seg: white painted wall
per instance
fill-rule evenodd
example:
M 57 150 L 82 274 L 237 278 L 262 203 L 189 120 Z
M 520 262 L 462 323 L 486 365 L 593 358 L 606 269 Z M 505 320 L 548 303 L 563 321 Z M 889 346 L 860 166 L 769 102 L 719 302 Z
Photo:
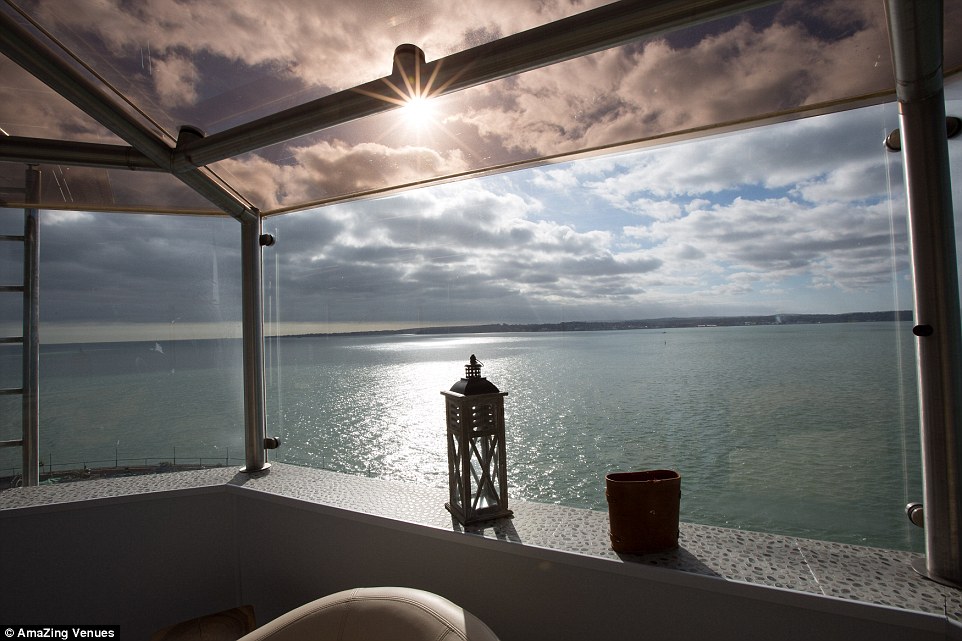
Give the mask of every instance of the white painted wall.
M 0 570 L 5 588 L 0 598 L 0 624 L 68 625 L 73 624 L 121 625 L 122 639 L 147 639 L 151 632 L 170 623 L 235 606 L 240 593 L 235 540 L 231 532 L 234 524 L 233 503 L 221 488 L 216 491 L 137 496 L 118 500 L 91 501 L 55 506 L 0 512 Z

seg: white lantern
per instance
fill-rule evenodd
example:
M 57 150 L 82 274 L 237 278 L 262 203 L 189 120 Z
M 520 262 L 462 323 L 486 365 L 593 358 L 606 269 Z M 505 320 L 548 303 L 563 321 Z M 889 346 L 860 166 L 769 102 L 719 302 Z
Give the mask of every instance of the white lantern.
M 504 398 L 508 392 L 500 392 L 495 385 L 480 375 L 481 363 L 471 354 L 470 361 L 465 367 L 466 376 L 452 386 L 450 390 L 441 392 L 445 397 L 449 471 L 450 501 L 444 505 L 462 525 L 512 516 L 512 512 L 508 509 L 504 417 Z

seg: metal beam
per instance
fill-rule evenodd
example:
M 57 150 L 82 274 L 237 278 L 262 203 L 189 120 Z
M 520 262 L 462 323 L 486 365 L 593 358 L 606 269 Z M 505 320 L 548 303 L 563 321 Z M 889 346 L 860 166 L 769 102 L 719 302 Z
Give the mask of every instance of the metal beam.
M 59 164 L 100 168 L 151 171 L 168 171 L 134 148 L 122 145 L 68 141 L 62 141 L 12 136 L 1 136 L 0 141 L 0 161 L 33 164 Z
M 941 0 L 887 0 L 886 8 L 896 76 L 902 148 L 906 184 L 915 305 L 915 328 L 918 371 L 926 549 L 925 566 L 916 565 L 919 572 L 939 582 L 962 586 L 962 335 L 954 224 L 946 130 L 946 120 L 942 71 L 943 8 Z
M 758 0 L 622 0 L 424 64 L 417 63 L 421 90 L 430 82 L 429 96 L 440 96 L 502 78 L 617 46 L 637 39 L 696 24 L 772 3 Z M 187 143 L 174 152 L 173 171 L 185 171 L 398 107 L 399 96 L 392 87 L 405 88 L 404 78 L 396 71 L 390 75 Z M 406 68 L 411 76 L 415 70 Z

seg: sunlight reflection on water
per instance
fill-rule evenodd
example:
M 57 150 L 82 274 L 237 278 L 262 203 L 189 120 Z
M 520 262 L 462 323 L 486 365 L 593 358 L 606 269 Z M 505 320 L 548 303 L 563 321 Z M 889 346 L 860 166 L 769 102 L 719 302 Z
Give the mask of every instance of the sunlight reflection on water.
M 447 469 L 443 400 L 440 394 L 463 376 L 463 365 L 473 352 L 486 364 L 482 374 L 507 393 L 505 405 L 510 497 L 605 510 L 604 476 L 607 472 L 657 468 L 679 469 L 684 483 L 683 519 L 697 522 L 904 548 L 919 545 L 900 510 L 918 488 L 903 483 L 918 476 L 912 362 L 902 374 L 894 368 L 896 325 L 832 327 L 708 328 L 696 330 L 437 336 L 397 336 L 327 340 L 318 359 L 285 359 L 285 381 L 315 381 L 305 389 L 286 389 L 278 412 L 287 436 L 286 461 L 353 473 L 446 488 Z

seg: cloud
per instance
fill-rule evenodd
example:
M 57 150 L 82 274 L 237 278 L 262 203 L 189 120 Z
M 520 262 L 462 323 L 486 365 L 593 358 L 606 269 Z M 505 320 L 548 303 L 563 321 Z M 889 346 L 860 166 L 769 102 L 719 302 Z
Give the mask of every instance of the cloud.
M 616 254 L 611 248 L 612 239 L 609 233 L 596 230 L 578 232 L 563 224 L 529 218 L 541 211 L 542 203 L 521 193 L 500 191 L 503 180 L 465 182 L 428 189 L 378 201 L 341 205 L 279 218 L 277 223 L 284 238 L 288 222 L 302 228 L 314 217 L 324 218 L 334 231 L 326 240 L 293 254 L 284 246 L 284 263 L 295 267 L 302 281 L 312 280 L 316 294 L 305 293 L 287 311 L 288 317 L 307 320 L 321 297 L 342 316 L 354 314 L 357 320 L 366 320 L 372 309 L 371 299 L 383 301 L 393 315 L 413 314 L 415 306 L 440 314 L 443 307 L 461 306 L 444 313 L 460 315 L 475 305 L 485 309 L 479 323 L 523 317 L 527 308 L 563 298 L 577 299 L 586 304 L 639 293 L 636 285 L 629 282 L 631 276 L 657 270 L 661 262 L 640 252 L 634 255 Z
M 431 60 L 463 48 L 547 22 L 590 7 L 600 2 L 541 2 L 534 6 L 501 0 L 476 5 L 439 2 L 346 3 L 335 0 L 288 0 L 267 5 L 219 0 L 185 3 L 178 0 L 153 0 L 148 3 L 132 3 L 121 0 L 86 3 L 83 11 L 65 12 L 40 2 L 31 11 L 42 23 L 50 25 L 61 40 L 92 58 L 111 62 L 100 70 L 120 90 L 153 102 L 157 95 L 168 96 L 167 106 L 210 95 L 213 88 L 224 89 L 239 80 L 243 85 L 262 76 L 281 75 L 298 80 L 302 87 L 325 87 L 329 92 L 343 89 L 390 74 L 394 48 L 409 41 L 423 47 Z M 194 73 L 177 73 L 183 94 L 175 100 L 169 90 L 176 88 L 159 71 L 172 60 L 191 61 Z M 248 103 L 273 96 L 246 95 Z
M 904 271 L 906 264 L 907 240 L 904 217 L 891 222 L 888 205 L 855 206 L 848 204 L 805 205 L 786 198 L 755 201 L 737 198 L 730 204 L 699 210 L 675 221 L 658 221 L 650 225 L 625 229 L 627 234 L 657 244 L 656 256 L 664 253 L 678 260 L 665 263 L 688 274 L 702 272 L 710 274 L 720 269 L 728 273 L 726 280 L 733 282 L 739 279 L 743 288 L 748 287 L 747 276 L 775 283 L 800 276 L 811 285 L 827 285 L 843 291 L 863 291 L 891 282 L 894 260 L 896 269 Z M 895 237 L 890 237 L 890 225 L 894 225 Z M 893 256 L 893 243 L 899 249 Z
M 858 111 L 800 120 L 738 133 L 717 136 L 650 152 L 605 159 L 606 172 L 581 182 L 583 186 L 614 207 L 655 219 L 670 219 L 679 216 L 682 209 L 690 210 L 724 192 L 751 187 L 770 193 L 790 189 L 799 197 L 814 203 L 830 200 L 876 200 L 889 197 L 892 175 L 901 172 L 899 156 L 885 152 L 881 144 L 886 119 L 895 127 L 895 111 L 887 107 L 870 107 Z
M 426 171 L 432 174 L 460 173 L 466 167 L 460 151 L 440 152 L 427 147 L 406 146 L 397 148 L 377 143 L 363 143 L 352 145 L 339 140 L 317 142 L 289 149 L 287 158 L 294 162 L 274 163 L 258 154 L 250 154 L 216 163 L 216 170 L 232 183 L 245 185 L 243 192 L 261 209 L 266 211 L 297 203 L 318 201 L 347 192 L 365 192 L 418 181 Z
M 198 85 L 200 74 L 196 66 L 191 60 L 176 54 L 172 54 L 152 61 L 152 74 L 155 80 L 156 91 L 162 104 L 168 107 L 193 104 L 196 100 L 201 89 Z
M 421 310 L 441 293 L 447 302 L 485 301 L 489 321 L 520 313 L 520 300 L 539 309 L 568 302 L 592 316 L 637 316 L 647 310 L 689 306 L 696 300 L 730 309 L 741 299 L 743 308 L 788 301 L 797 287 L 877 296 L 880 287 L 891 293 L 892 272 L 905 270 L 905 220 L 898 214 L 893 221 L 885 185 L 885 153 L 871 124 L 874 108 L 854 114 L 784 124 L 763 130 L 644 152 L 567 164 L 424 190 L 385 200 L 326 208 L 316 213 L 339 223 L 341 229 L 320 252 L 323 274 L 337 274 L 338 291 L 360 291 L 402 304 L 416 300 Z M 366 285 L 354 285 L 341 271 L 343 266 L 365 264 Z M 636 222 L 602 228 L 613 207 L 628 212 Z M 385 277 L 387 265 L 394 265 L 395 278 Z M 861 143 L 847 142 L 853 134 Z
M 66 211 L 41 211 L 41 229 L 41 324 L 97 322 L 101 323 L 188 322 L 218 323 L 239 318 L 240 296 L 239 227 L 234 220 L 208 217 L 188 218 L 148 215 L 100 214 Z M 11 306 L 5 306 L 2 320 L 13 321 Z
M 0 86 L 0 126 L 7 135 L 54 139 L 67 138 L 80 141 L 118 143 L 119 139 L 56 93 L 4 57 L 0 56 L 0 66 L 4 79 Z
M 292 323 L 326 322 L 358 326 L 557 321 L 562 307 L 566 319 L 641 318 L 677 314 L 847 311 L 892 308 L 893 274 L 900 280 L 907 270 L 907 242 L 903 208 L 884 191 L 886 169 L 898 181 L 873 127 L 878 115 L 874 109 L 793 123 L 691 143 L 446 184 L 378 199 L 346 203 L 266 219 L 265 231 L 277 234 L 278 244 L 264 250 L 268 316 Z M 239 308 L 238 224 L 231 220 L 105 215 L 56 213 L 45 219 L 44 280 L 52 319 L 208 322 L 215 318 L 236 319 Z M 304 151 L 317 157 L 284 170 L 297 173 L 309 165 L 316 180 L 338 180 L 329 175 L 354 148 L 326 143 Z M 258 189 L 262 161 L 253 156 L 232 168 Z M 393 149 L 368 146 L 356 150 L 355 163 L 390 158 Z M 263 180 L 264 190 L 276 188 L 272 180 Z
M 472 124 L 485 136 L 498 138 L 506 148 L 537 155 L 607 145 L 784 110 L 891 87 L 893 82 L 888 63 L 888 40 L 882 11 L 823 2 L 814 8 L 796 3 L 768 23 L 757 24 L 747 18 L 693 41 L 678 34 L 588 56 L 524 74 L 477 90 L 476 106 L 457 117 Z M 827 37 L 815 29 L 816 23 L 829 24 L 840 15 L 846 28 Z

